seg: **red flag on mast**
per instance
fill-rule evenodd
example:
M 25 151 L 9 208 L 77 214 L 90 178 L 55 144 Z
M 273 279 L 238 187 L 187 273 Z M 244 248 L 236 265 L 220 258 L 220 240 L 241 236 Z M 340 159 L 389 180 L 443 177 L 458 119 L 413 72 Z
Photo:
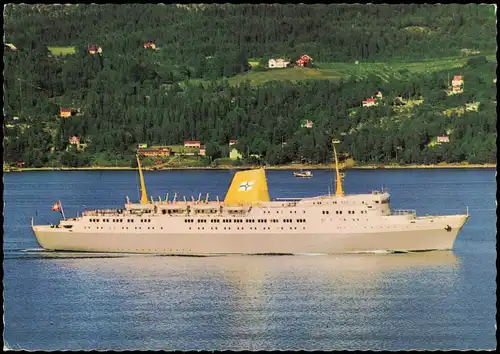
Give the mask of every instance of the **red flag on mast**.
M 57 211 L 61 211 L 62 209 L 60 201 L 59 201 L 52 206 L 52 210 L 53 212 Z

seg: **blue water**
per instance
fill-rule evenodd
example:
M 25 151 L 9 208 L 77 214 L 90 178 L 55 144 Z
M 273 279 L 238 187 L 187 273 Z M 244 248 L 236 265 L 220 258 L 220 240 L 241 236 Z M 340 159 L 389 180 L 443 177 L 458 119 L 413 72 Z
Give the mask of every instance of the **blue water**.
M 74 171 L 10 173 L 4 175 L 4 347 L 13 349 L 66 350 L 156 350 L 325 350 L 492 349 L 496 349 L 496 184 L 494 170 L 349 170 L 343 187 L 346 193 L 362 193 L 383 187 L 390 189 L 392 209 L 416 209 L 419 215 L 465 213 L 467 206 L 471 216 L 459 235 L 453 251 L 388 255 L 298 256 L 175 257 L 147 255 L 97 255 L 41 252 L 29 227 L 31 215 L 39 223 L 56 223 L 60 213 L 51 212 L 51 205 L 60 199 L 67 217 L 86 209 L 120 207 L 128 195 L 131 200 L 138 200 L 137 175 L 134 171 Z M 149 194 L 156 197 L 177 192 L 180 198 L 209 194 L 211 198 L 223 198 L 234 171 L 164 171 L 144 173 Z M 301 197 L 327 194 L 331 172 L 315 170 L 313 179 L 294 179 L 289 171 L 267 171 L 271 197 Z

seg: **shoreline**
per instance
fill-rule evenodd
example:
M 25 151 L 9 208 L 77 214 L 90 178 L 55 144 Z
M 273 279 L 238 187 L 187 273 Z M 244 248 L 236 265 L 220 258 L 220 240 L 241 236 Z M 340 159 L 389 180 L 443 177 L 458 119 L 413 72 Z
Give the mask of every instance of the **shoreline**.
M 452 168 L 465 169 L 476 168 L 485 169 L 496 168 L 497 164 L 469 164 L 459 163 L 457 164 L 442 164 L 420 165 L 375 165 L 373 164 L 348 167 L 347 170 L 351 169 L 356 170 L 371 170 L 375 169 L 379 170 L 386 169 L 448 169 Z M 128 167 L 107 167 L 101 166 L 99 167 L 62 167 L 54 168 L 50 167 L 32 168 L 15 168 L 9 171 L 4 169 L 3 172 L 22 172 L 45 171 L 136 171 L 138 168 Z M 261 166 L 240 166 L 192 167 L 185 166 L 183 167 L 172 167 L 157 169 L 153 169 L 145 166 L 142 171 L 149 172 L 179 170 L 236 170 L 258 168 Z M 299 165 L 289 164 L 291 165 L 263 166 L 267 170 L 298 170 L 302 169 L 309 170 L 325 170 L 335 168 L 331 165 Z

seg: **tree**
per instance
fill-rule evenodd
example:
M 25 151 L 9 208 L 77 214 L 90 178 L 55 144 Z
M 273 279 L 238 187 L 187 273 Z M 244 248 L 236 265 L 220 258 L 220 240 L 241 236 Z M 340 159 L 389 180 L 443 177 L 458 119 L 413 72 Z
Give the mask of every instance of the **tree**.
M 214 142 L 210 141 L 205 146 L 206 152 L 206 156 L 214 160 L 221 157 L 222 156 L 222 152 L 220 147 L 219 146 L 219 145 Z

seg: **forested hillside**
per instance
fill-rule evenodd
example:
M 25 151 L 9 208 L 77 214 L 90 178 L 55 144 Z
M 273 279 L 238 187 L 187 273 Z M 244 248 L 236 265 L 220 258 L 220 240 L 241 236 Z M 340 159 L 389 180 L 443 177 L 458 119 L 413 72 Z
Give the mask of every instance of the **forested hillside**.
M 277 164 L 301 160 L 322 163 L 331 158 L 330 138 L 341 138 L 343 151 L 350 152 L 358 162 L 426 163 L 467 161 L 476 163 L 496 161 L 496 61 L 487 61 L 485 55 L 494 53 L 496 26 L 493 6 L 472 4 L 428 5 L 132 5 L 22 5 L 7 5 L 4 11 L 5 43 L 12 43 L 18 50 L 4 52 L 4 158 L 7 162 L 24 161 L 27 166 L 103 164 L 118 160 L 128 165 L 137 143 L 160 144 L 178 144 L 187 139 L 200 140 L 206 144 L 208 157 L 215 158 L 226 155 L 225 147 L 230 139 L 237 139 L 243 155 L 260 154 L 266 163 Z M 351 76 L 330 80 L 298 81 L 272 80 L 256 86 L 244 81 L 230 85 L 226 78 L 236 78 L 251 70 L 249 58 L 284 56 L 294 60 L 306 53 L 317 62 L 386 62 L 413 63 L 430 59 L 456 57 L 476 52 L 475 56 L 465 57 L 463 68 L 431 70 L 422 76 L 403 69 L 387 79 L 372 75 L 361 80 Z M 450 77 L 462 75 L 465 81 L 463 93 L 447 96 Z M 65 152 L 70 136 L 79 136 L 88 146 L 83 152 Z M 377 91 L 384 93 L 375 107 L 361 107 L 361 102 Z M 80 112 L 68 118 L 59 118 L 60 107 L 73 107 Z M 434 145 L 436 136 L 449 135 L 450 143 Z M 88 45 L 101 46 L 102 54 L 89 55 Z M 300 128 L 303 119 L 314 121 L 313 129 Z M 158 50 L 144 48 L 143 43 L 153 41 Z M 468 105 L 479 102 L 477 110 L 467 110 Z M 400 99 L 407 103 L 403 106 L 394 105 Z

